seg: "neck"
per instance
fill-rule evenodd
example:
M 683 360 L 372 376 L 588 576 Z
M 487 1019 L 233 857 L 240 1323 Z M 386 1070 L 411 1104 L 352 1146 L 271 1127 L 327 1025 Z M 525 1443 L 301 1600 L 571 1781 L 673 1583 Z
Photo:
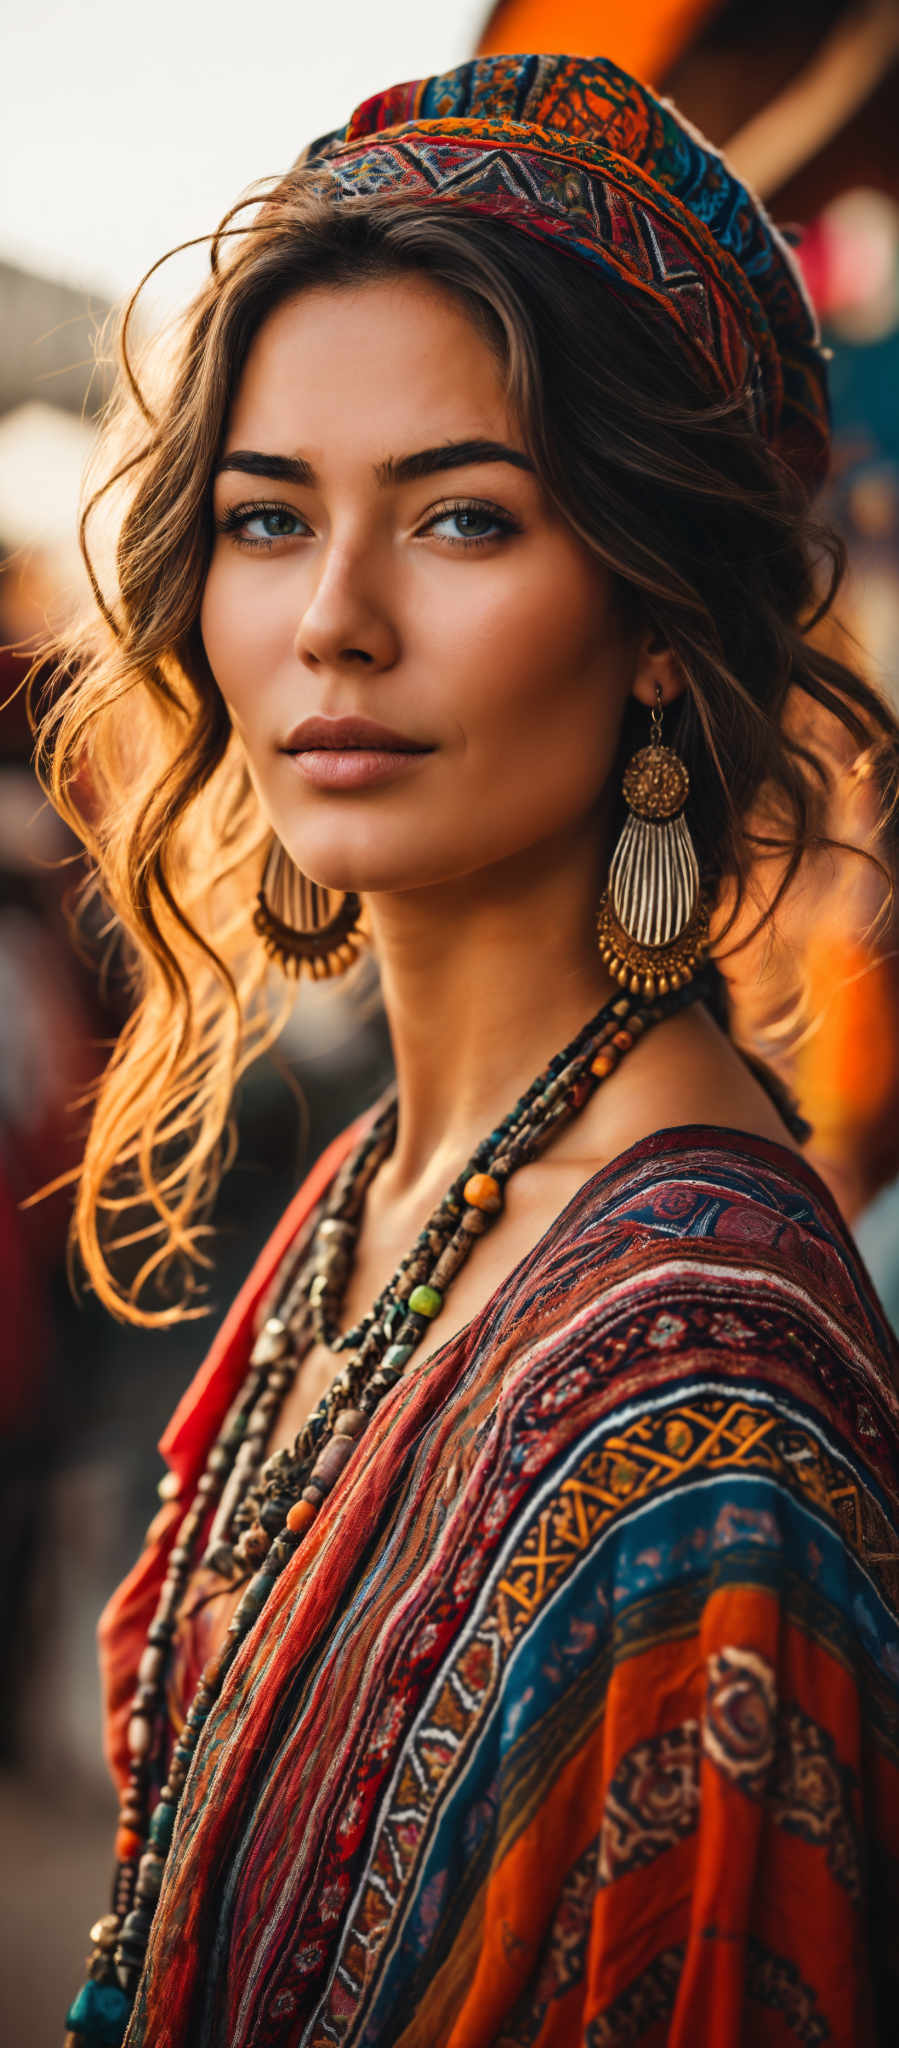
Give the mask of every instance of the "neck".
M 371 895 L 368 901 L 397 1073 L 398 1123 L 395 1149 L 381 1172 L 382 1192 L 393 1201 L 451 1179 L 463 1161 L 541 1069 L 615 989 L 596 949 L 595 920 L 602 871 L 594 819 L 579 838 L 569 830 L 564 845 L 555 843 L 458 882 L 396 894 Z

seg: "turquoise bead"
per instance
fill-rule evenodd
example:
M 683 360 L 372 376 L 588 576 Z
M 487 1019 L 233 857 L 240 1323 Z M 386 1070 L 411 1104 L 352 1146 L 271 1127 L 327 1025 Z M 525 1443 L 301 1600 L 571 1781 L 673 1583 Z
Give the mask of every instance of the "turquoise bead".
M 80 1989 L 66 2016 L 66 2027 L 82 2035 L 87 2048 L 121 2048 L 131 2008 L 131 2002 L 128 1996 L 118 1985 L 98 1983 L 89 1979 Z
M 389 1346 L 385 1352 L 382 1363 L 384 1367 L 397 1368 L 401 1369 L 412 1355 L 414 1348 L 413 1344 L 403 1343 L 394 1343 Z
M 408 1299 L 407 1307 L 412 1312 L 431 1319 L 437 1315 L 443 1305 L 443 1296 L 438 1290 L 426 1284 L 419 1284 L 413 1290 Z
M 168 1802 L 160 1801 L 153 1814 L 149 1828 L 149 1839 L 153 1846 L 164 1853 L 169 1847 L 172 1836 L 176 1810 L 175 1806 Z

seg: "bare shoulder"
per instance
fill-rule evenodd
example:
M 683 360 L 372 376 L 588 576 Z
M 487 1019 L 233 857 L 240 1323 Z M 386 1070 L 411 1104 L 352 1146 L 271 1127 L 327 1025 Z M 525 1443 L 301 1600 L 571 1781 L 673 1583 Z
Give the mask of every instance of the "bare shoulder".
M 610 1083 L 598 1091 L 587 1112 L 582 1138 L 603 1164 L 654 1132 L 681 1125 L 695 1124 L 740 1130 L 774 1141 L 795 1152 L 799 1149 L 767 1093 L 704 1007 L 697 1004 L 654 1027 L 625 1057 Z

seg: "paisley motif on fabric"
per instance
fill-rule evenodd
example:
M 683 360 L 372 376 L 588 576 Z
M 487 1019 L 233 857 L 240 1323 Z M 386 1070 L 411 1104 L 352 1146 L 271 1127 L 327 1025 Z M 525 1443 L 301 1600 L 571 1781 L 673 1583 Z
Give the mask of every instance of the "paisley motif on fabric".
M 755 1798 L 763 1796 L 774 1759 L 777 1695 L 774 1673 L 766 1659 L 747 1649 L 732 1647 L 715 1654 L 708 1660 L 705 1714 L 702 1733 L 704 1751 L 730 1781 Z
M 790 2031 L 805 2048 L 817 2048 L 831 2037 L 831 2028 L 821 2010 L 812 1987 L 804 1981 L 794 1962 L 773 1951 L 755 1937 L 748 1942 L 747 1963 L 747 1988 L 754 2001 L 779 2014 Z
M 610 1884 L 626 1871 L 646 1864 L 696 1828 L 699 1816 L 699 1773 L 700 1731 L 697 1721 L 688 1720 L 656 1737 L 634 1746 L 620 1761 L 608 1785 L 596 1867 L 596 1887 Z
M 780 1719 L 775 1770 L 769 1796 L 771 1812 L 779 1825 L 824 1849 L 829 1870 L 857 1904 L 861 1898 L 861 1865 L 857 1818 L 859 1795 L 855 1773 L 838 1759 L 833 1736 L 795 1705 Z
M 857 1814 L 859 1798 L 856 1774 L 839 1760 L 833 1736 L 797 1705 L 778 1704 L 774 1675 L 766 1660 L 744 1650 L 727 1649 L 709 1659 L 703 1748 L 725 1775 L 751 1798 L 763 1799 L 774 1823 L 824 1850 L 828 1869 L 856 1904 L 861 1900 L 861 1873 Z
M 659 1952 L 645 1968 L 588 2025 L 584 2036 L 585 2048 L 627 2048 L 639 2042 L 650 2027 L 668 2017 L 675 2002 L 685 1954 L 685 1943 L 676 1943 Z
M 544 1943 L 535 1981 L 512 2015 L 508 2026 L 497 2039 L 494 2048 L 530 2048 L 542 2029 L 549 2007 L 582 1982 L 596 1886 L 598 1839 L 591 1843 L 572 1867 L 562 1885 L 552 1923 Z

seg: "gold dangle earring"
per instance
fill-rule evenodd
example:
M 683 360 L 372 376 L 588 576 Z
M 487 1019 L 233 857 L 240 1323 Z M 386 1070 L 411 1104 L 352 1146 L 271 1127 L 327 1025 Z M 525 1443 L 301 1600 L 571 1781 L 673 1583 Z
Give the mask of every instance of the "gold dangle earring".
M 351 891 L 344 893 L 335 910 L 331 908 L 335 892 L 313 882 L 297 868 L 278 839 L 273 837 L 252 922 L 270 959 L 276 961 L 286 975 L 296 979 L 305 969 L 316 980 L 344 973 L 357 955 L 363 934 L 356 929 L 362 906 L 359 895 Z
M 650 744 L 631 757 L 621 784 L 630 812 L 612 857 L 607 886 L 600 903 L 597 926 L 600 954 L 614 979 L 632 993 L 653 997 L 681 987 L 693 977 L 707 953 L 709 941 L 709 911 L 702 897 L 696 852 L 683 814 L 690 787 L 688 772 L 680 756 L 662 741 L 663 695 L 657 682 Z

